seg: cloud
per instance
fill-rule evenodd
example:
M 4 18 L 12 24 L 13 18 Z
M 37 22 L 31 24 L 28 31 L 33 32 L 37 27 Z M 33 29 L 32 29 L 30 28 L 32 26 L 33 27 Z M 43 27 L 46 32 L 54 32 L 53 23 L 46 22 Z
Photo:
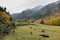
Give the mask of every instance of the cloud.
M 40 5 L 46 5 L 52 2 L 56 1 L 58 0 L 0 0 L 0 5 L 6 7 L 7 7 L 8 11 L 10 11 L 12 13 L 16 12 L 20 12 L 24 10 L 25 9 L 34 7 Z

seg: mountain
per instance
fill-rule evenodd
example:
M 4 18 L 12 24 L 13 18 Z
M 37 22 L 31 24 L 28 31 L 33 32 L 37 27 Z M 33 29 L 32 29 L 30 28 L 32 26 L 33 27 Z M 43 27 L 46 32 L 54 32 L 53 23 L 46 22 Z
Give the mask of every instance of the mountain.
M 14 13 L 16 14 L 12 14 L 11 16 L 13 19 L 17 17 L 17 16 L 21 14 L 19 13 Z
M 50 4 L 46 6 L 40 10 L 39 14 L 42 13 L 42 18 L 44 19 L 40 19 L 34 21 L 37 23 L 41 23 L 51 25 L 56 25 L 60 26 L 60 2 L 58 0 L 57 2 Z
M 44 6 L 38 6 L 34 8 L 25 10 L 20 13 L 17 14 L 16 12 L 16 15 L 14 14 L 11 16 L 15 15 L 15 18 L 18 19 L 25 19 L 23 18 L 29 19 L 33 18 L 34 19 L 38 19 L 51 16 L 53 11 L 56 10 L 54 9 L 58 7 L 56 6 L 60 6 L 57 4 L 60 4 L 60 1 L 58 1 L 47 5 L 43 7 Z
M 33 13 L 34 14 L 42 8 L 44 7 L 42 5 L 38 5 L 40 6 L 37 6 L 31 9 L 27 9 L 23 11 L 20 13 L 15 13 L 11 15 L 13 18 L 21 19 L 25 18 L 29 18 L 33 17 Z

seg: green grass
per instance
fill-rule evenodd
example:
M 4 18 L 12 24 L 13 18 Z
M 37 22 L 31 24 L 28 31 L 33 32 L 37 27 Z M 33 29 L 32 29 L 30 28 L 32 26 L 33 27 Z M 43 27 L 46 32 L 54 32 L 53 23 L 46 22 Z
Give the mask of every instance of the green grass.
M 16 26 L 24 26 L 30 24 L 29 22 L 15 22 Z
M 8 35 L 2 40 L 60 40 L 60 26 L 56 26 L 44 25 L 40 24 L 36 24 L 34 25 L 29 25 L 23 26 L 19 26 L 16 28 L 16 32 L 13 34 L 14 33 L 10 33 L 10 35 Z M 49 36 L 49 38 L 46 38 L 39 36 L 41 34 L 48 34 Z M 46 31 L 44 33 L 40 31 L 43 29 Z M 33 31 L 32 36 L 30 32 L 32 31 L 32 33 Z M 29 28 L 32 27 L 32 29 Z M 37 30 L 34 30 L 35 29 Z

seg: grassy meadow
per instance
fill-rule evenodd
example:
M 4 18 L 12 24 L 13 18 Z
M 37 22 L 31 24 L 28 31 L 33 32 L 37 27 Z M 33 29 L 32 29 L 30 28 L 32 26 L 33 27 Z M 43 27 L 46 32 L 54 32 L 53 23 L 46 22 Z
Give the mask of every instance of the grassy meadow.
M 34 23 L 34 25 L 27 25 L 21 26 L 17 26 L 15 30 L 15 33 L 12 33 L 12 31 L 9 35 L 5 36 L 3 40 L 60 40 L 60 26 L 52 26 L 48 25 L 38 24 Z M 45 34 L 49 35 L 49 38 L 47 38 L 39 36 L 41 34 Z M 43 28 L 45 31 L 46 32 L 42 32 Z M 32 35 L 31 33 L 32 31 Z M 30 28 L 31 27 L 33 28 Z

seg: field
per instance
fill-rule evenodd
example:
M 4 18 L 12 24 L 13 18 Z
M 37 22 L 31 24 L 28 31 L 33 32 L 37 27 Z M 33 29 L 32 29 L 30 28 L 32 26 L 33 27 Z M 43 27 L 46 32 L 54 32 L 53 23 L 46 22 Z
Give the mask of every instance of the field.
M 18 26 L 16 27 L 15 32 L 16 33 L 11 33 L 5 37 L 4 38 L 3 40 L 60 40 L 60 26 L 52 26 L 48 25 L 38 24 L 34 23 L 34 25 L 29 24 L 31 25 Z M 47 38 L 39 36 L 41 34 L 45 34 L 49 35 L 49 38 Z M 45 31 L 46 32 L 42 32 L 43 28 Z M 31 27 L 33 28 L 30 28 Z M 31 34 L 31 32 L 32 32 L 32 33 Z

